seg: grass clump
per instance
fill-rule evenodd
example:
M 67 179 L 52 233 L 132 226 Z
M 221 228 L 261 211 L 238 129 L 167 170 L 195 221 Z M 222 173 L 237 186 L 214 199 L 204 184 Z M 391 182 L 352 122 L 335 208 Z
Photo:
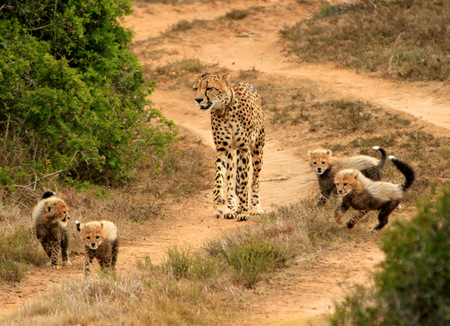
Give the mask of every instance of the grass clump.
M 243 285 L 248 288 L 252 288 L 256 283 L 262 279 L 262 275 L 270 268 L 285 261 L 282 250 L 269 241 L 258 240 L 245 244 L 232 246 L 228 251 L 223 250 L 222 254 L 226 261 L 233 269 L 236 275 L 237 279 L 243 280 Z
M 169 63 L 165 65 L 156 68 L 156 74 L 159 76 L 165 76 L 171 78 L 179 78 L 189 73 L 199 73 L 203 72 L 208 67 L 198 59 L 185 59 L 187 58 L 181 60 Z
M 387 77 L 411 80 L 427 80 L 448 81 L 450 74 L 448 54 L 450 50 L 447 31 L 450 8 L 448 1 L 421 0 L 408 0 L 388 1 L 384 0 L 372 1 L 359 1 L 353 5 L 333 5 L 326 3 L 322 5 L 320 10 L 321 14 L 309 20 L 301 21 L 292 27 L 288 27 L 281 31 L 281 35 L 285 43 L 287 51 L 296 55 L 303 61 L 331 61 L 360 70 L 375 72 Z
M 444 188 L 442 193 L 436 201 L 427 200 L 419 206 L 419 210 L 416 216 L 409 222 L 396 222 L 393 229 L 385 233 L 382 249 L 386 254 L 386 260 L 381 263 L 382 270 L 375 275 L 375 288 L 367 290 L 360 287 L 356 292 L 346 298 L 345 302 L 337 305 L 336 310 L 331 319 L 333 325 L 446 325 L 450 317 L 450 264 L 450 244 L 448 240 L 450 236 L 450 188 Z
M 23 277 L 29 265 L 41 266 L 48 261 L 47 257 L 40 247 L 41 246 L 36 239 L 32 229 L 21 226 L 17 226 L 10 230 L 2 231 L 0 234 L 0 282 L 19 282 Z

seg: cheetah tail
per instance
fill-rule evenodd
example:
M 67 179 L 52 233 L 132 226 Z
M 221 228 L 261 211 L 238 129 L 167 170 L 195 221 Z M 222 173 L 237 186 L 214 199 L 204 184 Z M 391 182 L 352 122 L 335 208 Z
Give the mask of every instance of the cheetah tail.
M 405 178 L 405 180 L 401 186 L 404 191 L 411 187 L 415 179 L 415 173 L 412 167 L 406 163 L 398 159 L 393 156 L 389 156 L 389 158 L 397 168 L 398 170 L 404 174 Z
M 384 148 L 378 146 L 374 146 L 373 149 L 379 151 L 381 153 L 381 157 L 377 166 L 377 168 L 381 170 L 385 165 L 387 158 L 387 153 Z

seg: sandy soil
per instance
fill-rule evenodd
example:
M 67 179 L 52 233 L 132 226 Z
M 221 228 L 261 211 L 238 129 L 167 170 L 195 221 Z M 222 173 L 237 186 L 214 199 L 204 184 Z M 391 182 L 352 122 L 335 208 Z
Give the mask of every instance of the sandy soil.
M 197 58 L 208 64 L 216 64 L 230 70 L 237 75 L 240 70 L 256 69 L 268 78 L 287 78 L 318 85 L 323 89 L 358 99 L 375 102 L 389 109 L 405 111 L 436 125 L 435 132 L 450 136 L 450 95 L 449 88 L 436 83 L 403 84 L 369 77 L 328 65 L 297 64 L 282 54 L 282 48 L 278 42 L 278 32 L 283 26 L 293 24 L 300 19 L 310 17 L 313 6 L 301 7 L 296 1 L 280 0 L 262 1 L 211 2 L 175 5 L 153 4 L 136 8 L 133 14 L 124 23 L 135 30 L 135 49 L 144 64 L 155 66 L 185 58 Z M 382 260 L 383 256 L 376 244 L 376 236 L 369 236 L 364 246 L 341 248 L 339 252 L 329 250 L 313 261 L 296 261 L 288 275 L 276 276 L 267 284 L 258 289 L 258 299 L 250 303 L 253 312 L 241 324 L 253 324 L 270 323 L 320 315 L 330 311 L 333 301 L 339 298 L 356 283 L 367 283 L 375 265 Z M 160 262 L 168 247 L 175 244 L 198 248 L 207 240 L 222 235 L 230 230 L 252 224 L 212 219 L 212 194 L 208 191 L 186 202 L 179 202 L 168 205 L 165 218 L 155 221 L 145 240 L 140 243 L 123 240 L 117 267 L 118 272 L 125 272 L 133 266 L 137 257 L 150 256 L 153 262 Z M 261 194 L 263 208 L 268 211 L 277 205 L 283 205 L 296 202 L 299 198 L 314 195 L 317 191 L 316 179 L 297 148 L 283 141 L 285 135 L 281 132 L 268 134 L 262 175 Z M 161 83 L 150 97 L 156 106 L 162 108 L 164 115 L 197 136 L 214 153 L 208 114 L 199 113 L 188 87 L 175 88 Z M 47 268 L 35 270 L 20 284 L 2 289 L 0 296 L 0 316 L 11 312 L 35 297 L 46 293 L 54 286 L 63 284 L 70 279 L 79 279 L 83 277 L 82 257 L 74 257 L 74 266 L 57 271 Z M 225 28 L 217 27 L 212 21 L 233 9 L 243 9 L 251 7 L 263 7 L 258 13 L 243 21 L 234 21 Z M 195 19 L 211 21 L 205 24 L 207 29 L 190 31 L 174 37 L 160 37 L 172 26 L 182 20 L 191 21 Z M 160 53 L 156 60 L 149 53 Z

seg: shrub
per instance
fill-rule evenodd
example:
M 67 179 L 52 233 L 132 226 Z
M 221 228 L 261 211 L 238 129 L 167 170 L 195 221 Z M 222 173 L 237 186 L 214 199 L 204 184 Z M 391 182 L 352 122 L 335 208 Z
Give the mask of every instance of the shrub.
M 257 282 L 261 280 L 263 274 L 270 268 L 276 264 L 284 260 L 282 251 L 278 248 L 269 240 L 264 240 L 254 240 L 246 244 L 235 245 L 226 250 L 221 251 L 223 256 L 227 262 L 233 269 L 238 280 L 242 280 L 245 287 L 252 288 Z
M 120 18 L 130 13 L 130 3 L 126 0 L 105 0 L 90 2 L 78 0 L 69 2 L 9 0 L 0 13 L 0 146 L 5 154 L 1 159 L 0 181 L 2 185 L 25 184 L 29 185 L 40 177 L 57 172 L 66 177 L 96 182 L 123 182 L 130 178 L 147 148 L 154 152 L 163 151 L 167 143 L 174 140 L 173 124 L 165 119 L 146 99 L 154 86 L 145 81 L 140 64 L 130 50 L 131 32 L 120 25 Z M 147 124 L 151 120 L 155 123 Z
M 374 293 L 360 288 L 357 293 L 347 298 L 345 302 L 338 306 L 332 320 L 333 325 L 446 325 L 450 317 L 450 241 L 450 189 L 444 188 L 442 196 L 435 202 L 428 200 L 422 204 L 416 216 L 409 222 L 397 222 L 392 230 L 387 232 L 383 240 L 383 249 L 386 254 L 386 259 L 381 265 L 382 270 L 375 277 L 375 289 Z
M 185 278 L 189 275 L 191 267 L 193 263 L 192 256 L 187 250 L 179 250 L 177 246 L 173 246 L 168 249 L 167 254 L 167 258 L 162 264 L 163 269 L 167 272 L 171 274 L 177 279 Z

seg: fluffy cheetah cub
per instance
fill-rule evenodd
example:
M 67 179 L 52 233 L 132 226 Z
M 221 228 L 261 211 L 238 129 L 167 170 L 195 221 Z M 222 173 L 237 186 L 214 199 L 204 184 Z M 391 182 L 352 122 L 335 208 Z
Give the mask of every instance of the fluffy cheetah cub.
M 114 223 L 107 221 L 94 221 L 83 223 L 76 221 L 77 230 L 80 232 L 81 240 L 84 244 L 86 260 L 85 263 L 85 274 L 90 276 L 90 270 L 94 257 L 98 260 L 101 268 L 109 268 L 114 271 L 118 253 L 119 243 L 119 238 L 117 228 Z
M 324 205 L 332 194 L 336 194 L 336 188 L 334 184 L 334 179 L 337 172 L 343 169 L 354 169 L 359 170 L 367 177 L 375 181 L 380 180 L 380 171 L 385 165 L 387 154 L 385 150 L 378 146 L 373 147 L 373 149 L 381 153 L 381 158 L 377 159 L 373 157 L 365 155 L 360 155 L 356 156 L 339 158 L 332 156 L 332 151 L 330 150 L 319 149 L 308 152 L 310 166 L 316 174 L 318 179 L 320 190 L 320 196 L 316 204 L 318 206 Z
M 345 169 L 338 172 L 335 178 L 335 183 L 338 195 L 341 205 L 335 212 L 335 217 L 338 223 L 342 223 L 342 213 L 347 211 L 351 207 L 359 212 L 347 222 L 347 228 L 353 228 L 356 223 L 371 210 L 377 210 L 379 223 L 371 230 L 381 230 L 388 222 L 389 215 L 400 203 L 404 196 L 406 190 L 410 188 L 415 179 L 415 172 L 411 166 L 393 156 L 389 156 L 389 158 L 401 173 L 404 175 L 405 179 L 402 184 L 395 184 L 387 182 L 377 181 L 373 181 L 363 175 L 360 171 L 352 169 Z
M 54 192 L 45 192 L 40 200 L 33 210 L 32 216 L 35 227 L 36 235 L 43 247 L 47 255 L 51 260 L 52 268 L 61 269 L 61 267 L 58 263 L 58 254 L 61 247 L 62 261 L 63 265 L 71 265 L 67 252 L 69 243 L 67 227 L 68 219 L 70 219 L 68 206 L 65 201 L 56 196 Z

